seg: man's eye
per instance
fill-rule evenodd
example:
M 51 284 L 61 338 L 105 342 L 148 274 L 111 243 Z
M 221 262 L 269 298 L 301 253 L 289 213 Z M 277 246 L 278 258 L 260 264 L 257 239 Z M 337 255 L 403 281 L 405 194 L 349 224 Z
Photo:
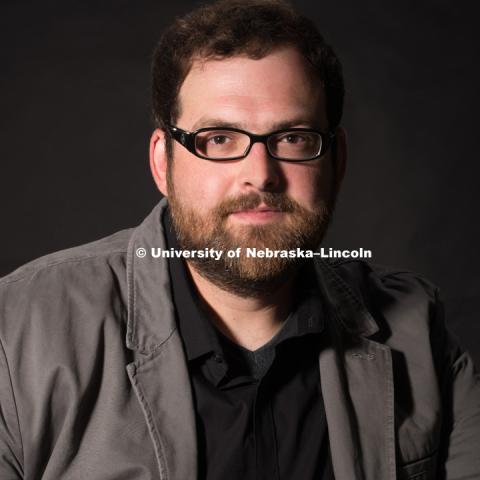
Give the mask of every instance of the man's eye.
M 301 135 L 293 134 L 288 134 L 290 135 L 286 135 L 280 140 L 283 142 L 293 144 L 301 143 L 306 141 L 305 137 Z
M 224 135 L 216 135 L 208 139 L 208 142 L 217 145 L 221 145 L 226 143 L 231 140 L 226 136 Z

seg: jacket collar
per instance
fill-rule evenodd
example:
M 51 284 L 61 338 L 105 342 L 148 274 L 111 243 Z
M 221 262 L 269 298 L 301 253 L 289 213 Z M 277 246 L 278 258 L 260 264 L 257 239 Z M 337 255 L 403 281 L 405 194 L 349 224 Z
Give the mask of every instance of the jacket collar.
M 379 329 L 378 325 L 362 300 L 335 270 L 334 266 L 325 260 L 318 259 L 314 259 L 316 269 L 319 280 L 318 283 L 321 289 L 324 300 L 334 318 L 347 333 L 354 336 L 361 336 L 368 337 L 376 333 Z
M 134 231 L 128 245 L 127 254 L 128 318 L 126 340 L 127 347 L 145 354 L 151 353 L 165 342 L 176 328 L 173 302 L 171 296 L 168 263 L 160 258 L 152 258 L 151 253 L 152 248 L 166 249 L 166 244 L 161 219 L 162 214 L 167 205 L 167 199 L 163 198 L 146 218 Z M 142 251 L 147 253 L 142 257 Z
M 175 317 L 169 278 L 168 263 L 160 258 L 151 258 L 151 248 L 166 249 L 166 243 L 161 218 L 167 204 L 167 199 L 163 198 L 139 226 L 135 229 L 129 242 L 127 253 L 128 317 L 126 340 L 127 347 L 145 354 L 153 352 L 167 340 L 176 328 Z M 332 265 L 321 259 L 314 259 L 315 266 L 323 296 L 331 314 L 340 325 L 352 335 L 369 336 L 378 331 L 378 326 L 362 301 L 338 274 Z M 145 249 L 146 255 L 142 256 L 142 249 Z

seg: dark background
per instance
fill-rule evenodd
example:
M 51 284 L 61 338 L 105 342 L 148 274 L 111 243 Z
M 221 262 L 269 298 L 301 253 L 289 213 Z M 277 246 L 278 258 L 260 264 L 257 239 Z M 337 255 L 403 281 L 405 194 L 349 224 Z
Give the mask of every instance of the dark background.
M 369 2 L 343 0 L 332 2 L 293 2 L 315 22 L 343 61 L 347 90 L 344 124 L 349 134 L 349 166 L 327 245 L 341 248 L 367 248 L 373 250 L 373 261 L 419 272 L 441 287 L 451 328 L 480 364 L 480 326 L 478 321 L 480 225 L 477 211 L 480 203 L 478 153 L 480 145 L 478 86 L 480 82 L 478 28 L 474 2 L 433 1 Z M 150 0 L 59 1 L 3 1 L 0 12 L 0 155 L 2 164 L 0 191 L 1 219 L 0 276 L 47 252 L 84 243 L 139 223 L 160 198 L 148 168 L 148 143 L 151 130 L 149 103 L 149 64 L 151 51 L 162 29 L 174 16 L 188 11 L 196 2 L 180 0 L 170 4 Z

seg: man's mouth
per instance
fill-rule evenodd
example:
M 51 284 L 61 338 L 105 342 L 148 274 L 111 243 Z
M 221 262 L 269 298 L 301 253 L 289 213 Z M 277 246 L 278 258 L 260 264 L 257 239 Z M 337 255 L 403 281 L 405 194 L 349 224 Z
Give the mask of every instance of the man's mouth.
M 273 208 L 265 207 L 259 207 L 261 208 L 245 209 L 240 209 L 233 212 L 231 213 L 253 213 L 272 212 L 280 212 L 283 210 Z
M 269 207 L 265 205 L 261 205 L 254 208 L 240 209 L 232 212 L 231 216 L 239 220 L 250 221 L 257 221 L 261 222 L 280 218 L 285 212 L 278 208 L 273 207 Z

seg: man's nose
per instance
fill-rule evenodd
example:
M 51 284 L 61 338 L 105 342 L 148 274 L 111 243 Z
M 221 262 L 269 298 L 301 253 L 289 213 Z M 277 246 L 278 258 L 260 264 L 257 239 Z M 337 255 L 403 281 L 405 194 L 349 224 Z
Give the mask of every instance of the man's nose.
M 253 144 L 248 155 L 239 162 L 239 179 L 243 186 L 247 186 L 253 187 L 261 191 L 273 191 L 278 189 L 282 181 L 281 169 L 279 164 L 280 162 L 269 155 L 266 145 L 257 142 Z

